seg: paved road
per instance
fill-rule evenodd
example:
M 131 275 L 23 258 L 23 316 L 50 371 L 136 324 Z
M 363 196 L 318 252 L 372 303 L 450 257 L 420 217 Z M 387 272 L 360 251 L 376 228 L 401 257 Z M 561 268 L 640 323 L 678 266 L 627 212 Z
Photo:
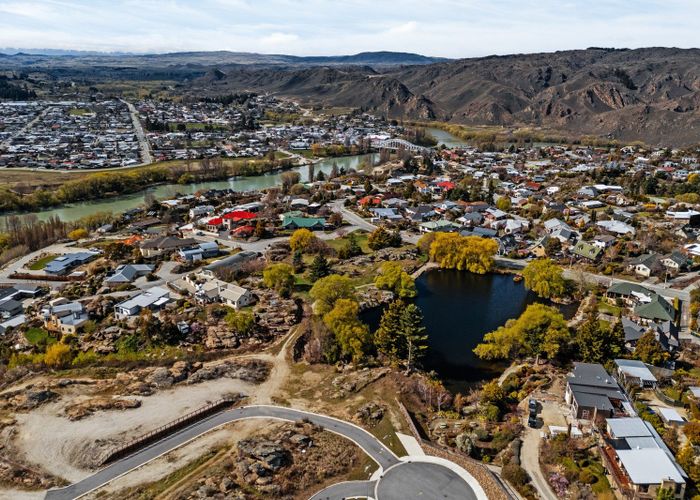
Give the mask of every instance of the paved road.
M 421 462 L 404 462 L 386 471 L 378 481 L 376 485 L 374 498 L 378 500 L 397 500 L 421 498 L 429 499 L 462 500 L 477 500 L 477 495 L 467 483 L 459 475 L 448 468 L 438 464 Z
M 344 206 L 344 200 L 336 200 L 330 204 L 332 208 L 336 211 L 340 212 L 344 219 L 352 225 L 360 228 L 369 232 L 374 231 L 377 227 Z
M 70 500 L 81 496 L 125 474 L 211 430 L 228 423 L 251 418 L 267 418 L 291 421 L 306 419 L 313 423 L 353 441 L 384 470 L 399 463 L 399 459 L 380 441 L 368 432 L 352 424 L 326 416 L 288 408 L 271 406 L 248 406 L 225 411 L 194 424 L 134 454 L 116 462 L 79 482 L 64 488 L 47 491 L 45 498 L 52 500 Z
M 374 497 L 374 494 L 377 481 L 347 481 L 330 486 L 312 496 L 310 500 L 332 500 L 356 498 L 363 498 Z
M 0 149 L 8 147 L 11 143 L 13 139 L 20 136 L 29 130 L 41 119 L 52 109 L 56 108 L 53 106 L 47 106 L 31 120 L 13 134 L 6 139 L 3 143 L 0 143 Z
M 140 146 L 141 154 L 142 164 L 149 164 L 153 163 L 153 158 L 150 146 L 142 125 L 139 118 L 138 113 L 133 104 L 125 100 L 121 99 L 121 100 L 128 108 L 131 116 L 134 129 Z

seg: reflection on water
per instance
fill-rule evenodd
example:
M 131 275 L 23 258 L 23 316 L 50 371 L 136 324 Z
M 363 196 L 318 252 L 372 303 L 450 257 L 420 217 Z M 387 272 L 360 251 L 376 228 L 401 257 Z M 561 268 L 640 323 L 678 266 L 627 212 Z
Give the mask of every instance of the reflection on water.
M 432 270 L 420 276 L 416 281 L 418 295 L 416 302 L 423 312 L 429 338 L 430 349 L 423 361 L 424 369 L 436 371 L 447 387 L 454 391 L 462 391 L 475 382 L 498 376 L 506 368 L 503 364 L 480 360 L 471 352 L 488 332 L 495 330 L 509 319 L 518 317 L 528 305 L 539 300 L 533 293 L 527 291 L 522 283 L 515 283 L 509 274 L 492 274 L 482 275 L 453 270 Z M 378 324 L 381 310 L 366 312 L 363 318 L 375 329 Z M 576 311 L 576 305 L 561 307 L 563 315 L 570 318 Z

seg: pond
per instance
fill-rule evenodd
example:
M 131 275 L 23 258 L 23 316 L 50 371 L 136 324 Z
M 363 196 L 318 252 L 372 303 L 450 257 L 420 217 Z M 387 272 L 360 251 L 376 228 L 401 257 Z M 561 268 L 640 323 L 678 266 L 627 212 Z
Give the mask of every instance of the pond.
M 496 377 L 505 369 L 506 364 L 481 360 L 474 355 L 472 350 L 480 343 L 485 334 L 503 325 L 509 319 L 518 317 L 528 305 L 542 300 L 526 289 L 522 283 L 515 283 L 511 274 L 493 274 L 481 275 L 460 271 L 435 269 L 422 274 L 416 281 L 418 296 L 415 303 L 422 309 L 429 339 L 429 349 L 422 363 L 425 370 L 434 370 L 449 389 L 455 392 L 464 391 L 477 382 Z M 363 318 L 374 330 L 378 325 L 381 309 L 365 312 Z M 575 313 L 577 305 L 559 306 L 565 317 L 570 318 Z

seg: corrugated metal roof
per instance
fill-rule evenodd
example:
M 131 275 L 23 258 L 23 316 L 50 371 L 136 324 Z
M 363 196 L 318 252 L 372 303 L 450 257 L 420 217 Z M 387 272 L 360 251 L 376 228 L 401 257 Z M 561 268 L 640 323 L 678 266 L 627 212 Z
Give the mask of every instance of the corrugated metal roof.
M 624 468 L 633 483 L 638 484 L 660 484 L 665 480 L 670 479 L 677 483 L 685 483 L 684 479 L 679 472 L 676 466 L 666 454 L 664 451 L 658 448 L 651 449 L 641 449 L 617 450 L 617 453 Z

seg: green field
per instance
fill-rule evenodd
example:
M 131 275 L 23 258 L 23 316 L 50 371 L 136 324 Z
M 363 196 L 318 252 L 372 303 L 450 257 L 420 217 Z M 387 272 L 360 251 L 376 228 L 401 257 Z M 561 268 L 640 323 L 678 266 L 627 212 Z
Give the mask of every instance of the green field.
M 41 270 L 45 268 L 48 263 L 54 260 L 58 256 L 55 254 L 50 254 L 37 260 L 32 263 L 29 267 L 30 270 Z
M 48 346 L 56 342 L 55 338 L 49 335 L 49 334 L 46 330 L 39 328 L 31 328 L 25 333 L 25 337 L 29 343 L 36 346 L 39 345 L 44 345 Z
M 80 116 L 91 113 L 92 112 L 88 109 L 84 108 L 71 108 L 69 111 L 69 115 L 76 116 Z
M 373 252 L 369 248 L 367 244 L 368 234 L 363 231 L 354 231 L 353 233 L 355 236 L 358 244 L 364 253 L 369 253 Z M 331 240 L 327 240 L 326 243 L 332 248 L 337 251 L 344 247 L 348 244 L 348 240 L 347 235 L 343 237 Z

